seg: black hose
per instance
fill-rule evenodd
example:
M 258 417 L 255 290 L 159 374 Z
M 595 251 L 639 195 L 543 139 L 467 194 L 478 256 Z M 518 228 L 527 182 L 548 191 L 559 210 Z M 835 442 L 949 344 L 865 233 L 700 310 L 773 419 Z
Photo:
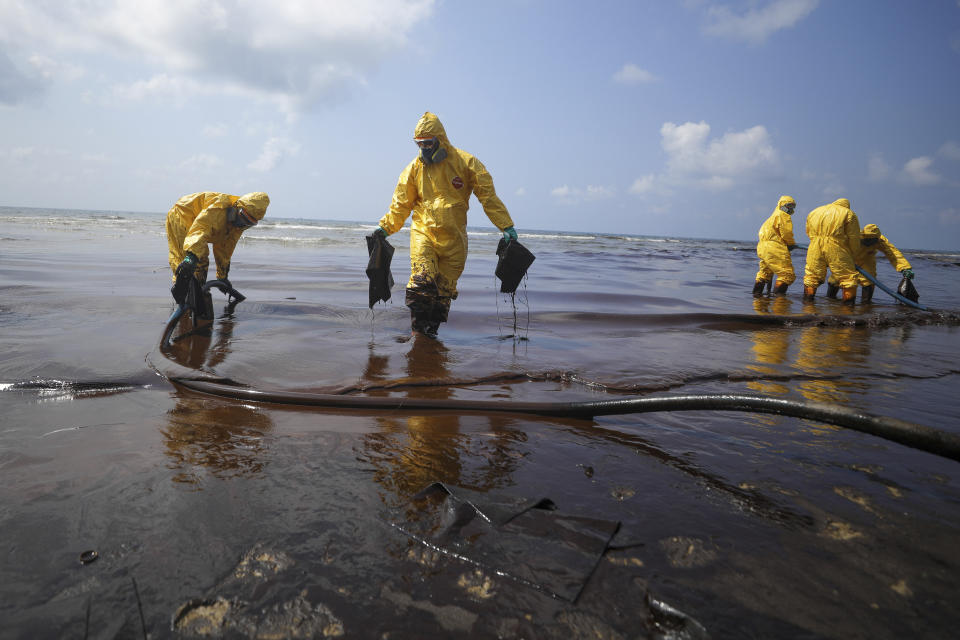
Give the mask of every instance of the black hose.
M 169 347 L 169 341 L 172 333 L 177 323 L 187 308 L 184 304 L 180 304 L 172 313 L 168 320 L 160 341 L 159 346 L 162 349 Z
M 412 411 L 455 411 L 504 412 L 578 418 L 666 411 L 696 411 L 711 410 L 738 411 L 775 414 L 819 421 L 859 431 L 954 460 L 960 461 L 960 436 L 933 428 L 892 418 L 871 415 L 836 405 L 731 394 L 636 398 L 591 402 L 510 402 L 483 400 L 443 399 L 356 396 L 284 391 L 263 391 L 207 381 L 173 378 L 171 382 L 195 391 L 212 395 L 264 403 L 349 409 L 401 410 Z
M 246 300 L 245 296 L 235 289 L 227 282 L 218 279 L 209 281 L 203 284 L 201 288 L 201 293 L 206 294 L 210 289 L 215 287 L 228 296 L 228 304 L 231 308 L 237 304 Z M 161 338 L 159 346 L 163 348 L 169 347 L 170 338 L 177 323 L 183 314 L 189 307 L 181 302 L 172 313 L 168 320 Z M 194 323 L 196 327 L 196 316 L 194 316 Z

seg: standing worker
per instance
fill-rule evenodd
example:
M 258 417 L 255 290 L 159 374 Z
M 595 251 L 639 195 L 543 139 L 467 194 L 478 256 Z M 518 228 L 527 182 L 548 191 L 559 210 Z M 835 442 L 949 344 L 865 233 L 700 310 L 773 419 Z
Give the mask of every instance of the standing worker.
M 804 300 L 813 300 L 817 287 L 826 280 L 827 269 L 830 269 L 832 277 L 843 291 L 843 302 L 852 305 L 855 301 L 858 274 L 854 260 L 854 254 L 860 245 L 860 225 L 857 216 L 850 208 L 849 199 L 841 198 L 830 204 L 817 207 L 807 215 L 806 232 L 810 239 L 806 258 L 803 296 Z
M 177 303 L 182 304 L 187 292 L 190 278 L 195 278 L 199 284 L 205 283 L 209 264 L 209 244 L 213 245 L 217 279 L 227 281 L 232 254 L 243 232 L 256 224 L 264 217 L 270 201 L 266 193 L 254 192 L 240 197 L 216 192 L 200 192 L 184 196 L 168 211 L 166 225 L 169 249 L 169 263 L 174 275 L 174 285 L 171 291 Z
M 854 255 L 855 264 L 875 278 L 877 273 L 876 264 L 876 256 L 878 251 L 883 253 L 892 266 L 907 279 L 913 279 L 914 275 L 911 265 L 903 255 L 881 232 L 878 226 L 874 224 L 867 224 L 863 229 L 860 235 L 860 243 Z M 858 281 L 861 286 L 861 302 L 870 302 L 876 286 L 862 275 L 858 273 Z M 832 275 L 828 282 L 827 297 L 836 297 L 839 286 Z
M 491 222 L 501 231 L 508 242 L 518 238 L 510 215 L 495 191 L 492 178 L 482 163 L 472 155 L 452 145 L 436 115 L 427 111 L 415 126 L 414 139 L 421 152 L 401 173 L 388 212 L 380 219 L 377 234 L 389 235 L 401 229 L 412 210 L 410 237 L 411 275 L 407 285 L 405 302 L 411 312 L 411 327 L 413 332 L 435 337 L 440 324 L 447 320 L 450 304 L 458 295 L 456 285 L 464 269 L 468 248 L 466 226 L 470 195 L 475 194 Z
M 785 294 L 789 285 L 796 280 L 790 252 L 796 247 L 793 232 L 792 216 L 795 210 L 796 202 L 791 196 L 784 195 L 779 198 L 777 207 L 760 228 L 758 235 L 757 254 L 760 259 L 759 268 L 753 290 L 753 296 L 761 296 L 775 274 L 777 278 L 777 285 L 773 293 Z

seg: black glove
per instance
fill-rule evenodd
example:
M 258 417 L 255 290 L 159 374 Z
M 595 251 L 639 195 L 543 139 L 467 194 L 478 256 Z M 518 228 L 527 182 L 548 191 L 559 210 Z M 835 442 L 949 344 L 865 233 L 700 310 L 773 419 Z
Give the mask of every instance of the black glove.
M 198 264 L 198 260 L 196 256 L 190 252 L 187 252 L 183 260 L 178 266 L 176 270 L 176 279 L 171 291 L 172 296 L 178 305 L 183 304 L 191 281 Z
M 181 277 L 188 277 L 192 276 L 196 269 L 199 261 L 197 257 L 190 252 L 187 252 L 182 262 L 178 266 L 176 270 L 176 275 L 178 279 Z

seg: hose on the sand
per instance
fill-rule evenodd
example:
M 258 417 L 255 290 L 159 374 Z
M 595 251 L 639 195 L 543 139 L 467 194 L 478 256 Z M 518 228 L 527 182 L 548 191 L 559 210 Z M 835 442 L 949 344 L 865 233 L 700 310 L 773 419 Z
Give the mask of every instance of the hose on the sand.
M 479 400 L 357 396 L 285 391 L 264 391 L 214 382 L 173 377 L 175 384 L 200 393 L 249 401 L 277 404 L 348 409 L 408 411 L 503 412 L 577 418 L 668 411 L 738 411 L 782 415 L 818 421 L 859 431 L 954 460 L 960 461 L 960 436 L 937 429 L 892 418 L 872 415 L 835 405 L 752 396 L 727 394 L 632 398 L 591 402 L 526 402 Z

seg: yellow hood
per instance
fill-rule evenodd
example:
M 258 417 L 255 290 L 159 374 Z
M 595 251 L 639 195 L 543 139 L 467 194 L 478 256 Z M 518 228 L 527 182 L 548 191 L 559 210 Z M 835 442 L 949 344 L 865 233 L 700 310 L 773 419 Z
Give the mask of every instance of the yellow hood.
M 844 198 L 840 198 L 840 199 L 835 200 L 833 204 L 841 206 L 849 209 L 851 207 L 850 202 L 848 199 Z
M 792 204 L 796 205 L 795 199 L 790 196 L 786 195 L 782 195 L 779 199 L 777 209 L 787 204 Z
M 242 196 L 237 201 L 238 206 L 242 206 L 245 210 L 258 220 L 261 220 L 265 216 L 270 200 L 267 194 L 263 192 L 253 192 Z
M 439 139 L 441 146 L 451 146 L 442 124 L 436 115 L 430 112 L 425 112 L 416 125 L 414 134 L 414 138 L 436 137 Z
M 878 226 L 874 224 L 869 224 L 864 227 L 862 231 L 861 236 L 865 238 L 879 237 L 881 236 L 881 232 Z

